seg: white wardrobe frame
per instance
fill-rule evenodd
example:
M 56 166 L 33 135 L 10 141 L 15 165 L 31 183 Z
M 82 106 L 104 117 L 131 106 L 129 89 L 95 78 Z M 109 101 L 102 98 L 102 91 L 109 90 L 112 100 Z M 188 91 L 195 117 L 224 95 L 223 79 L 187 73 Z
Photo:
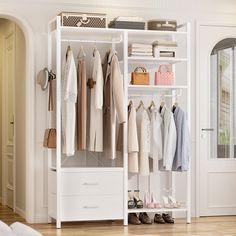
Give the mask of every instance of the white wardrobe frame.
M 52 167 L 52 151 L 48 150 L 49 164 L 48 169 L 56 171 L 56 214 L 55 219 L 57 228 L 61 228 L 61 189 L 61 175 L 62 171 L 61 154 L 61 77 L 62 73 L 61 62 L 62 57 L 61 54 L 62 42 L 75 42 L 111 44 L 114 48 L 116 43 L 123 43 L 123 69 L 124 85 L 126 108 L 128 105 L 129 97 L 133 94 L 139 94 L 152 95 L 161 91 L 169 91 L 174 95 L 178 91 L 187 90 L 187 109 L 189 129 L 191 126 L 191 108 L 190 110 L 191 99 L 190 92 L 191 94 L 190 45 L 190 23 L 186 23 L 179 26 L 177 31 L 159 31 L 137 30 L 112 29 L 106 28 L 87 28 L 65 27 L 61 26 L 61 17 L 59 15 L 48 23 L 48 65 L 49 71 L 52 67 L 52 52 L 53 42 L 52 38 L 55 37 L 56 47 L 56 74 L 57 78 L 56 83 L 56 121 L 57 137 L 56 142 L 57 146 L 56 151 L 56 165 Z M 138 86 L 128 85 L 129 77 L 129 64 L 136 64 L 141 63 L 163 64 L 168 63 L 172 64 L 181 63 L 186 63 L 186 72 L 187 82 L 185 85 L 177 86 Z M 129 36 L 135 35 L 143 37 L 156 36 L 167 36 L 174 37 L 180 35 L 186 36 L 186 57 L 182 58 L 151 58 L 137 57 L 133 58 L 128 56 L 128 50 Z M 127 203 L 128 181 L 128 149 L 127 145 L 128 127 L 126 122 L 124 128 L 124 135 L 123 142 L 124 146 L 123 159 L 123 209 L 124 213 L 123 215 L 124 225 L 128 225 L 128 213 L 135 212 L 135 213 L 142 212 L 186 212 L 187 223 L 191 223 L 191 168 L 187 173 L 186 207 L 171 209 L 128 209 Z M 174 190 L 175 184 L 174 175 L 172 173 L 172 187 Z M 51 124 L 51 119 L 49 115 L 49 124 Z M 127 122 L 128 117 L 128 113 L 125 117 Z

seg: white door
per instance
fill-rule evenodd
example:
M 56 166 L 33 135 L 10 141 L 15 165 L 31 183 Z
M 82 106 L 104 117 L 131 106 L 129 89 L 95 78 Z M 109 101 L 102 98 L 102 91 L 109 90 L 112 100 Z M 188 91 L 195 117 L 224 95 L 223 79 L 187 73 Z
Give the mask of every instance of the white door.
M 3 156 L 3 204 L 9 206 L 10 208 L 14 208 L 14 194 L 15 189 L 14 176 L 14 112 L 13 114 L 14 108 L 14 89 L 15 67 L 15 28 L 11 33 L 5 36 L 3 42 L 4 42 L 3 71 L 3 85 L 2 89 L 3 89 L 2 93 L 3 97 L 2 100 L 3 102 L 2 107 L 3 109 L 2 114 L 2 118 L 3 122 L 2 127 Z
M 229 215 L 236 215 L 236 121 L 236 43 L 236 27 L 232 27 L 201 25 L 198 32 L 198 45 L 197 49 L 198 57 L 198 75 L 197 79 L 198 87 L 198 98 L 197 119 L 199 119 L 199 144 L 198 148 L 199 156 L 199 172 L 200 194 L 200 216 Z

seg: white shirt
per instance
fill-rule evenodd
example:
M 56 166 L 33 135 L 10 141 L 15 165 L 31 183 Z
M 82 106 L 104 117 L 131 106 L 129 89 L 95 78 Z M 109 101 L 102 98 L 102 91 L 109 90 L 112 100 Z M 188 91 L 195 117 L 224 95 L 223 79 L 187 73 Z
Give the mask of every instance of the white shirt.
M 142 108 L 140 108 L 137 112 L 137 126 L 139 145 L 139 151 L 140 171 L 140 175 L 141 175 L 145 176 L 150 174 L 149 162 L 150 146 L 150 120 L 148 114 L 146 110 Z
M 161 111 L 161 115 L 163 119 L 163 166 L 162 166 L 165 170 L 170 171 L 172 168 L 176 147 L 177 136 L 176 132 L 176 128 L 174 120 L 172 111 L 164 106 Z
M 159 111 L 155 108 L 151 110 L 149 110 L 150 118 L 150 127 L 151 125 L 150 132 L 150 157 L 153 158 L 153 171 L 156 172 L 158 171 L 158 161 L 163 159 L 163 121 Z
M 63 145 L 62 143 L 63 149 L 63 153 L 67 156 L 73 156 L 75 153 L 75 138 L 76 116 L 76 109 L 75 105 L 77 101 L 77 74 L 75 62 L 72 50 L 69 49 L 67 53 L 67 58 L 65 63 L 64 64 L 64 69 L 62 77 L 62 131 Z

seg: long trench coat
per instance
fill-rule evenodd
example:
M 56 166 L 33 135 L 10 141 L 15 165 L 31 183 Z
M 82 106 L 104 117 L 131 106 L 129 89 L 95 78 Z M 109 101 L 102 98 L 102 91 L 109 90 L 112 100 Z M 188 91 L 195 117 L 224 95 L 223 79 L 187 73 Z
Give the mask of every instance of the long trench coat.
M 124 95 L 123 80 L 120 69 L 119 64 L 118 58 L 114 50 L 110 50 L 105 56 L 103 64 L 104 86 L 104 116 L 103 120 L 104 128 L 104 154 L 106 158 L 112 159 L 116 159 L 116 143 L 118 131 L 117 133 L 117 122 L 121 124 L 126 122 L 126 118 L 125 114 L 126 110 L 125 106 Z
M 94 53 L 94 62 L 92 74 L 92 78 L 96 83 L 92 89 L 90 89 L 90 121 L 89 128 L 90 126 L 89 145 L 89 151 L 100 152 L 104 151 L 103 150 L 103 82 L 104 84 L 102 66 L 100 55 L 100 54 L 97 49 Z

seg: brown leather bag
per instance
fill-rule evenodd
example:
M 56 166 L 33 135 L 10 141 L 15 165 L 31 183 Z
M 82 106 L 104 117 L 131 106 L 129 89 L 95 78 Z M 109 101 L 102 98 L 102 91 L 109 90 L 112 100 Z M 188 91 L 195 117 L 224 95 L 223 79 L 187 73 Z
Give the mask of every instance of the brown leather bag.
M 51 129 L 46 129 L 44 135 L 44 137 L 43 146 L 47 148 L 56 148 L 56 129 L 54 128 L 49 128 Z
M 131 84 L 134 85 L 149 85 L 149 74 L 146 69 L 147 68 L 141 67 L 137 67 L 134 71 L 133 73 L 132 71 L 131 80 Z

